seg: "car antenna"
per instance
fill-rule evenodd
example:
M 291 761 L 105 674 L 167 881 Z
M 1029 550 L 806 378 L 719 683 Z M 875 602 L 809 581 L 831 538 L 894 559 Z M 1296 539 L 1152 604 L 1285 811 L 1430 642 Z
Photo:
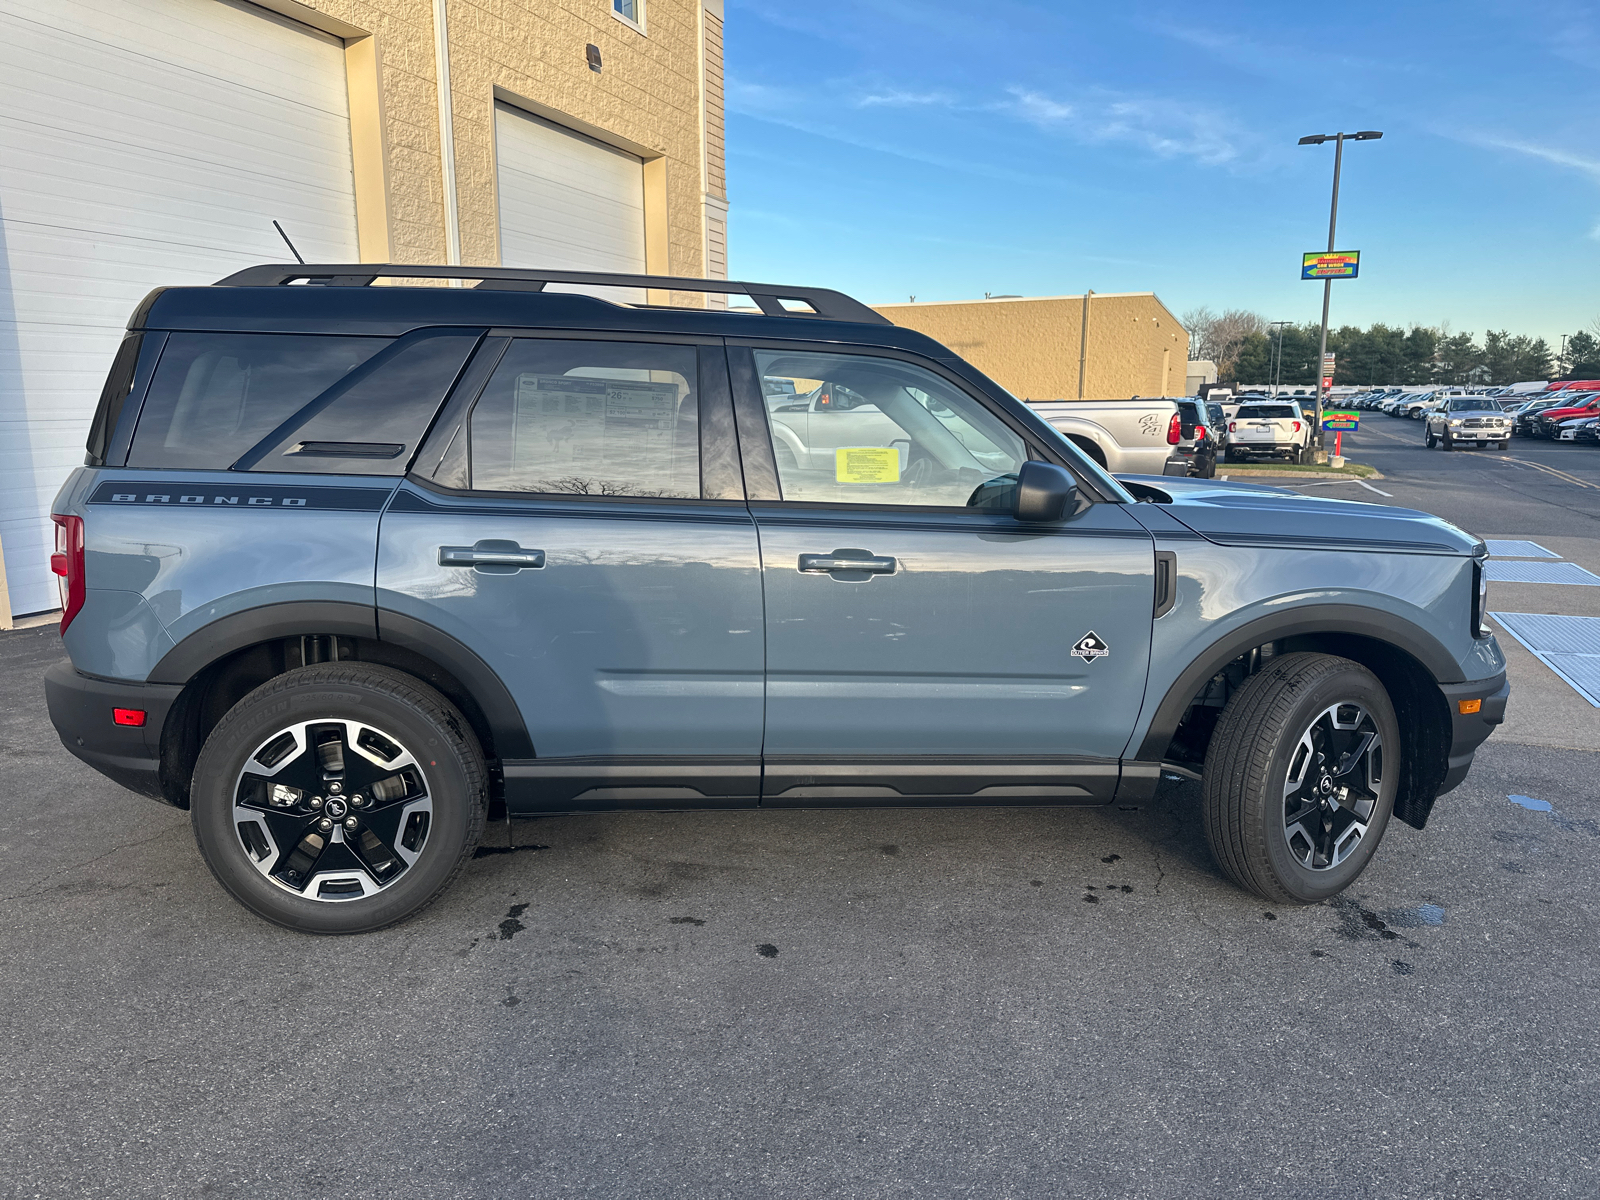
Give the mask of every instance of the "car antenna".
M 279 222 L 275 218 L 272 222 L 275 228 L 296 258 L 297 262 L 303 265 L 306 261 L 301 255 Z

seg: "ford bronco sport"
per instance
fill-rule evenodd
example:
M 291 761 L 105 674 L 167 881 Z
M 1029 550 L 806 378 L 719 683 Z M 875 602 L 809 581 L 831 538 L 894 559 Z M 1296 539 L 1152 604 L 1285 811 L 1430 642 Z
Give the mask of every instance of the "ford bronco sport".
M 1139 804 L 1167 771 L 1201 779 L 1206 837 L 1229 878 L 1276 903 L 1313 903 L 1350 885 L 1372 857 L 1391 815 L 1421 829 L 1438 795 L 1458 785 L 1506 704 L 1504 658 L 1484 622 L 1484 543 L 1432 515 L 1241 484 L 1109 476 L 1043 419 L 944 347 L 832 291 L 716 281 L 487 268 L 292 265 L 252 267 L 211 286 L 158 289 L 135 310 L 89 433 L 87 457 L 55 501 L 66 661 L 47 676 L 49 713 L 68 750 L 116 781 L 190 813 L 201 852 L 224 889 L 268 921 L 323 934 L 375 929 L 406 917 L 440 894 L 470 859 L 492 805 L 516 815 L 591 810 L 761 807 Z M 750 311 L 630 304 L 544 290 L 546 283 L 750 297 Z M 475 287 L 407 286 L 452 276 Z

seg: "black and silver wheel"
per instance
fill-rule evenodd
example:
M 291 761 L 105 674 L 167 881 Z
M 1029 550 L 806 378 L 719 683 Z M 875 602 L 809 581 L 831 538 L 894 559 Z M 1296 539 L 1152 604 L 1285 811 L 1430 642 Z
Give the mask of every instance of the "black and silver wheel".
M 1204 766 L 1203 802 L 1207 839 L 1224 872 L 1241 886 L 1275 903 L 1314 903 L 1340 892 L 1356 879 L 1374 854 L 1391 815 L 1399 777 L 1399 732 L 1393 707 L 1382 684 L 1360 664 L 1332 655 L 1297 653 L 1282 656 L 1247 682 L 1230 701 L 1217 725 Z
M 1425 447 L 1430 450 L 1436 448 L 1437 440 L 1430 428 L 1425 434 Z
M 1448 431 L 1441 433 L 1441 450 L 1445 452 L 1451 452 L 1455 449 L 1454 440 Z
M 480 750 L 464 719 L 442 696 L 411 676 L 386 668 L 347 662 L 298 669 L 265 683 L 238 702 L 209 735 L 197 764 L 191 789 L 192 820 L 201 852 L 220 883 L 244 905 L 274 923 L 307 932 L 350 933 L 377 929 L 411 916 L 441 893 L 465 865 L 481 834 L 486 810 L 485 771 Z

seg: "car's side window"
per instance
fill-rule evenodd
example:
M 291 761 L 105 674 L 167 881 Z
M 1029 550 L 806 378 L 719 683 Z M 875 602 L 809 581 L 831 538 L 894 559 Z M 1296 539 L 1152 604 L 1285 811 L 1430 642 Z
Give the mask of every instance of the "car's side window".
M 1026 444 L 978 400 L 929 370 L 903 361 L 875 356 L 757 349 L 755 359 L 762 386 L 783 499 L 792 501 L 956 507 L 991 506 L 1027 459 Z
M 686 345 L 524 338 L 512 341 L 473 408 L 469 420 L 469 481 L 475 490 L 650 498 L 699 498 L 700 490 L 696 348 Z

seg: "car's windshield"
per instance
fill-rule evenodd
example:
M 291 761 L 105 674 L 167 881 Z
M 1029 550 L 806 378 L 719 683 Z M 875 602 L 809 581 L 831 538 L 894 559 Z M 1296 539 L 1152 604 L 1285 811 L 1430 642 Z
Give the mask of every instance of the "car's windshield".
M 1491 402 L 1486 402 L 1477 397 L 1465 396 L 1454 397 L 1449 401 L 1448 408 L 1451 412 L 1481 411 L 1495 407 Z
M 1255 404 L 1241 407 L 1237 415 L 1241 419 L 1284 418 L 1296 418 L 1300 415 L 1296 406 L 1291 404 Z

